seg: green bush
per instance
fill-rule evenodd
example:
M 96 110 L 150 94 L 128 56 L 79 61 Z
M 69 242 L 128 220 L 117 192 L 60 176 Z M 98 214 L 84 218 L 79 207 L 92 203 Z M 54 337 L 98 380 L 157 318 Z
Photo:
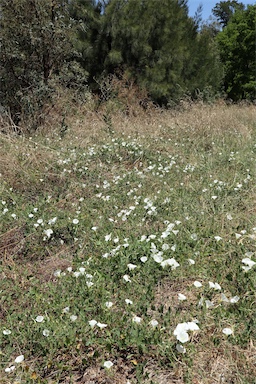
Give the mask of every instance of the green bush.
M 34 130 L 41 122 L 44 114 L 43 107 L 50 102 L 53 89 L 53 75 L 60 70 L 64 63 L 73 56 L 72 42 L 73 30 L 71 21 L 67 11 L 65 2 L 45 0 L 0 0 L 0 6 L 1 17 L 0 22 L 0 93 L 3 107 L 8 110 L 14 123 L 21 126 L 23 122 Z

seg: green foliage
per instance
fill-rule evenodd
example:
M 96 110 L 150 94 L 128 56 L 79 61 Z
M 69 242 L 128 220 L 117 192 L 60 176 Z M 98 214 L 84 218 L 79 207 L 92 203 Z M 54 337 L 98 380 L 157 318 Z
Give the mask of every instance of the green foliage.
M 65 2 L 58 1 L 54 2 L 47 0 L 11 0 L 0 0 L 1 15 L 0 24 L 0 75 L 1 89 L 0 94 L 3 106 L 10 111 L 12 118 L 16 124 L 23 120 L 32 119 L 31 124 L 33 128 L 40 124 L 44 105 L 49 102 L 53 89 L 51 81 L 54 73 L 60 70 L 64 62 L 70 58 L 72 50 L 71 38 L 72 36 L 72 29 L 69 16 L 67 12 Z
M 249 6 L 246 10 L 236 12 L 224 30 L 218 34 L 217 39 L 220 49 L 221 59 L 224 64 L 225 70 L 225 79 L 224 84 L 228 97 L 236 101 L 244 99 L 254 100 L 256 96 L 256 80 L 255 76 L 256 72 L 255 47 L 255 40 L 256 36 L 255 32 L 256 18 L 256 5 Z
M 245 7 L 243 3 L 240 3 L 236 0 L 230 0 L 226 1 L 220 1 L 212 10 L 214 17 L 215 15 L 219 22 L 225 28 L 232 17 L 235 12 L 239 10 L 244 10 Z
M 188 43 L 186 60 L 184 60 L 183 72 L 182 75 L 185 80 L 186 88 L 192 97 L 194 99 L 199 98 L 205 101 L 211 101 L 220 95 L 222 85 L 223 73 L 223 66 L 221 62 L 217 44 L 215 40 L 214 35 L 211 28 L 205 25 L 200 30 L 195 37 L 188 35 L 187 40 Z
M 80 21 L 79 35 L 77 47 L 81 54 L 81 61 L 90 74 L 89 79 L 90 83 L 95 85 L 94 80 L 103 76 L 112 75 L 116 73 L 123 74 L 125 78 L 132 79 L 143 89 L 147 91 L 153 100 L 160 104 L 166 104 L 177 101 L 186 94 L 196 95 L 197 91 L 202 91 L 206 88 L 212 88 L 212 92 L 219 90 L 222 71 L 218 57 L 218 53 L 211 34 L 198 32 L 198 22 L 200 15 L 195 19 L 189 18 L 186 0 L 179 1 L 165 0 L 160 2 L 156 0 L 139 1 L 135 0 L 111 0 L 105 3 L 104 9 L 93 1 L 76 0 L 71 6 L 71 16 Z M 89 31 L 84 27 L 89 24 Z
M 106 50 L 106 37 L 102 35 L 103 15 L 104 8 L 107 4 L 107 1 L 84 0 L 72 0 L 69 5 L 69 11 L 70 15 L 77 23 L 77 38 L 74 43 L 76 49 L 79 53 L 78 61 L 81 62 L 88 73 L 88 82 L 92 84 L 94 77 L 102 72 L 103 66 L 103 62 Z

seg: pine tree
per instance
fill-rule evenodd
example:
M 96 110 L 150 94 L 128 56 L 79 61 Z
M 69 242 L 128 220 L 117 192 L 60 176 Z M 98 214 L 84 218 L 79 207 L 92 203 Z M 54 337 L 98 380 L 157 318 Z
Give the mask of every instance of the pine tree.
M 107 53 L 108 49 L 107 44 L 107 39 L 104 33 L 103 28 L 104 10 L 108 3 L 108 0 L 103 0 L 99 1 L 93 0 L 71 0 L 69 6 L 69 11 L 72 18 L 78 22 L 76 23 L 77 29 L 77 37 L 75 44 L 76 49 L 79 54 L 78 60 L 83 66 L 88 73 L 88 81 L 91 85 L 95 78 L 102 72 L 104 65 L 104 57 Z
M 219 64 L 217 50 L 212 37 L 208 32 L 199 33 L 198 21 L 188 16 L 187 0 L 111 0 L 105 3 L 104 10 L 97 10 L 97 3 L 90 1 L 76 0 L 89 16 L 92 30 L 86 31 L 86 35 L 79 34 L 79 41 L 83 64 L 90 73 L 90 81 L 101 76 L 118 73 L 118 77 L 123 75 L 127 79 L 133 79 L 141 88 L 146 89 L 149 95 L 153 100 L 162 105 L 177 101 L 186 93 L 195 94 L 195 90 L 212 86 L 212 89 L 218 89 L 220 76 L 216 76 Z M 86 23 L 86 18 L 83 19 L 83 12 L 78 13 Z
M 240 3 L 236 0 L 229 0 L 225 1 L 221 1 L 218 3 L 216 5 L 213 9 L 212 12 L 222 26 L 222 27 L 226 27 L 228 23 L 231 19 L 234 13 L 239 10 L 244 10 L 245 8 L 244 4 Z

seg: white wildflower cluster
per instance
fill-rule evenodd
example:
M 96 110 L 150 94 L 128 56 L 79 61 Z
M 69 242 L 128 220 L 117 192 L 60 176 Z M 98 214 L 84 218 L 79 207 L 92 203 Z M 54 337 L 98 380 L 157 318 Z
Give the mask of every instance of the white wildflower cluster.
M 199 331 L 199 328 L 195 319 L 194 321 L 190 322 L 179 323 L 176 327 L 173 333 L 176 336 L 177 340 L 181 342 L 182 343 L 188 342 L 190 340 L 189 331 L 196 332 L 194 331 Z
M 96 326 L 101 329 L 103 329 L 107 327 L 108 325 L 104 323 L 99 322 L 93 319 L 93 320 L 88 321 L 89 324 L 91 328 L 94 328 Z
M 20 355 L 16 357 L 14 361 L 15 364 L 21 364 L 24 360 L 24 355 Z M 10 366 L 6 368 L 5 367 L 5 372 L 7 373 L 11 373 L 15 371 L 16 369 L 16 365 L 12 365 Z
M 164 259 L 163 255 L 164 253 L 163 251 L 159 251 L 156 247 L 154 243 L 151 243 L 151 256 L 154 260 L 156 263 L 160 264 L 163 268 L 169 266 L 170 266 L 172 270 L 173 270 L 180 266 L 180 264 L 173 258 Z
M 247 272 L 253 268 L 256 263 L 253 259 L 252 261 L 252 256 L 255 256 L 254 252 L 246 252 L 245 255 L 246 257 L 242 259 L 242 263 L 245 264 L 242 268 L 245 272 Z
M 146 210 L 148 215 L 150 216 L 153 215 L 157 215 L 157 209 L 154 205 L 153 201 L 151 199 L 147 198 L 144 199 L 145 206 L 144 204 L 144 209 Z
M 83 267 L 80 267 L 75 271 L 74 272 L 72 267 L 67 267 L 65 271 L 63 271 L 60 269 L 59 269 L 54 272 L 54 276 L 59 278 L 63 277 L 67 275 L 67 273 L 77 279 L 77 278 L 84 277 L 85 279 L 85 283 L 89 289 L 91 287 L 94 285 L 93 281 L 93 275 L 89 273 L 86 272 L 86 268 L 82 266 Z M 89 262 L 86 263 L 89 264 Z

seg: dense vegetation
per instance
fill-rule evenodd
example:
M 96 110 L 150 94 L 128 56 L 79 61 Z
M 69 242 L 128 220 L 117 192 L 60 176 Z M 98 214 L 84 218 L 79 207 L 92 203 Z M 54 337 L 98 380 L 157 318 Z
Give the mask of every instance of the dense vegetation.
M 123 81 L 122 85 L 135 84 L 142 93 L 157 104 L 168 106 L 175 104 L 184 97 L 210 99 L 215 98 L 221 94 L 236 101 L 243 99 L 255 100 L 255 36 L 256 6 L 246 6 L 234 0 L 218 2 L 212 11 L 218 21 L 207 24 L 202 21 L 200 6 L 194 18 L 189 17 L 187 0 L 140 0 L 110 0 L 106 1 L 84 0 L 61 1 L 43 0 L 17 1 L 1 0 L 0 39 L 0 92 L 2 108 L 6 109 L 16 125 L 24 121 L 34 129 L 39 125 L 45 113 L 44 107 L 51 108 L 52 98 L 57 86 L 72 87 L 87 90 L 88 85 L 94 92 L 101 93 L 101 99 L 113 97 L 113 92 L 102 92 L 107 79 L 115 77 Z
M 213 10 L 215 19 L 207 23 L 202 20 L 200 7 L 194 18 L 189 17 L 186 0 L 0 0 L 0 347 L 0 384 L 164 384 L 219 383 L 250 384 L 255 381 L 256 329 L 255 302 L 256 233 L 255 188 L 256 121 L 255 98 L 255 68 L 254 51 L 256 6 L 246 7 L 234 0 L 217 3 Z
M 94 112 L 82 105 L 75 112 L 70 101 L 70 114 L 66 132 L 53 125 L 28 136 L 0 134 L 0 274 L 1 284 L 0 307 L 0 384 L 79 384 L 83 383 L 114 384 L 182 384 L 201 383 L 252 384 L 255 380 L 255 353 L 256 323 L 255 308 L 256 262 L 255 243 L 256 235 L 255 194 L 256 114 L 254 105 L 194 104 L 181 111 L 171 110 L 141 111 L 137 117 L 116 113 L 111 128 Z

